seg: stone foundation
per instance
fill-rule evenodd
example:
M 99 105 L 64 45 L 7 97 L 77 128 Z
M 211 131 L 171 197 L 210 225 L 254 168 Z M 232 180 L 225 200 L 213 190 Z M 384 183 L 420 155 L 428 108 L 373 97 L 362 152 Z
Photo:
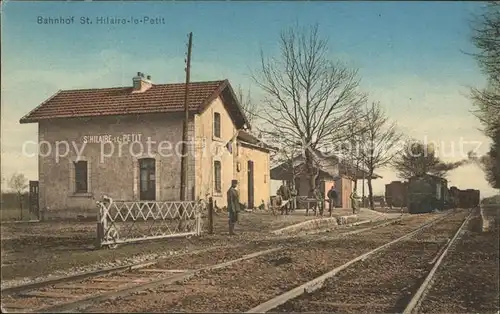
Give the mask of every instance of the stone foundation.
M 310 220 L 299 223 L 280 229 L 272 231 L 272 233 L 278 235 L 290 233 L 294 233 L 308 230 L 326 228 L 338 226 L 337 219 L 338 218 L 332 217 L 330 218 L 322 218 Z

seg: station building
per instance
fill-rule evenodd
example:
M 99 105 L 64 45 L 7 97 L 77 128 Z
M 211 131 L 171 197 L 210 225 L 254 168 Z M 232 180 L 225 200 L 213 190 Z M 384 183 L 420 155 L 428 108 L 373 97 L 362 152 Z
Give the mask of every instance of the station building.
M 132 86 L 94 89 L 66 90 L 59 91 L 20 119 L 20 123 L 38 123 L 39 168 L 39 206 L 46 217 L 68 217 L 95 215 L 96 211 L 95 201 L 106 195 L 118 200 L 178 201 L 180 197 L 180 183 L 185 84 L 153 84 L 149 76 L 145 77 L 140 71 L 132 80 Z M 187 194 L 190 201 L 212 196 L 219 207 L 227 205 L 226 194 L 233 178 L 239 181 L 240 201 L 251 208 L 268 203 L 270 196 L 270 148 L 250 133 L 251 127 L 228 80 L 195 82 L 189 84 L 188 163 Z

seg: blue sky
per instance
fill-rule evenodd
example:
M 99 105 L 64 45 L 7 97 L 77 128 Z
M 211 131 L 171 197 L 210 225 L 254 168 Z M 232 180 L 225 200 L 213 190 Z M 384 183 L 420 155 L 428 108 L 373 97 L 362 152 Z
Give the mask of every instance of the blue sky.
M 278 53 L 278 37 L 281 30 L 297 22 L 305 26 L 318 23 L 321 36 L 329 38 L 330 56 L 359 69 L 363 90 L 368 92 L 371 100 L 378 100 L 406 134 L 419 138 L 426 136 L 446 144 L 462 138 L 471 141 L 483 141 L 480 152 L 487 151 L 487 139 L 477 130 L 480 126 L 470 113 L 471 105 L 467 97 L 467 86 L 482 86 L 484 79 L 473 59 L 460 51 L 475 51 L 469 40 L 469 19 L 482 9 L 483 3 L 475 2 L 208 2 L 149 2 L 124 3 L 116 2 L 2 2 L 2 171 L 6 174 L 21 170 L 34 179 L 37 175 L 37 161 L 20 156 L 22 141 L 37 139 L 37 125 L 18 125 L 19 118 L 60 89 L 119 86 L 130 85 L 132 76 L 139 71 L 150 74 L 157 83 L 180 82 L 184 80 L 184 60 L 188 33 L 193 31 L 192 80 L 229 79 L 233 86 L 251 87 L 258 100 L 259 92 L 249 78 L 250 71 L 258 68 L 260 48 L 269 56 Z M 449 179 L 463 188 L 480 188 L 487 194 L 493 193 L 483 178 L 483 173 L 473 165 L 450 172 Z M 95 17 L 163 17 L 165 25 L 96 25 Z M 75 25 L 37 25 L 37 17 L 75 17 Z M 383 170 L 384 180 L 374 190 L 383 191 L 384 184 L 396 178 L 389 170 Z M 88 17 L 94 21 L 93 25 L 80 25 L 80 17 Z

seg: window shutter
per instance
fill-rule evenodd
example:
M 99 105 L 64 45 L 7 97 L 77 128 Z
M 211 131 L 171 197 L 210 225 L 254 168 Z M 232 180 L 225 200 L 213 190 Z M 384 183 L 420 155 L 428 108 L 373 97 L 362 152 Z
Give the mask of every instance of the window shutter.
M 222 191 L 222 171 L 221 162 L 217 160 L 213 163 L 214 183 L 214 189 L 216 193 L 221 193 Z
M 92 166 L 91 159 L 88 159 L 87 162 L 87 193 L 92 193 Z
M 74 193 L 75 191 L 75 164 L 73 160 L 69 160 L 69 184 L 68 188 L 70 193 Z
M 208 190 L 211 195 L 213 195 L 215 190 L 214 189 L 214 172 L 213 170 L 209 172 L 210 174 L 210 180 L 208 181 L 209 183 L 209 188 Z M 213 155 L 210 160 L 211 162 L 212 168 L 214 164 L 214 160 Z
M 222 129 L 221 124 L 221 114 L 218 112 L 213 112 L 213 136 L 215 136 L 217 138 L 221 138 Z
M 155 161 L 155 189 L 156 199 L 157 201 L 161 201 L 162 200 L 161 195 L 161 159 L 157 156 L 156 160 Z
M 139 187 L 138 179 L 139 171 L 138 166 L 139 168 L 138 160 L 135 158 L 134 157 L 132 166 L 133 168 L 133 198 L 134 200 L 138 200 L 139 199 L 138 192 L 138 185 Z
M 217 191 L 216 186 L 216 182 L 217 178 L 216 169 L 215 164 L 216 166 L 216 162 L 215 159 L 212 163 L 212 172 L 211 170 L 213 180 L 212 181 L 213 193 L 215 194 Z

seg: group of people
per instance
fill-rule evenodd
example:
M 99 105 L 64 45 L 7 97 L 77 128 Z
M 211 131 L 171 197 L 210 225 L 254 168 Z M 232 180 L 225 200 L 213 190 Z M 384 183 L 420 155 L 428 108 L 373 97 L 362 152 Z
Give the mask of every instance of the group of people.
M 282 184 L 277 192 L 278 202 L 278 206 L 280 206 L 281 214 L 287 214 L 291 211 L 295 210 L 297 206 L 297 198 L 296 200 L 297 192 L 294 187 L 287 184 Z M 310 197 L 316 200 L 314 206 L 314 211 L 320 213 L 318 214 L 322 216 L 324 212 L 324 207 L 325 197 L 318 187 L 311 191 Z M 333 185 L 327 193 L 327 199 L 329 206 L 329 215 L 331 216 L 334 208 L 337 207 L 338 201 L 338 194 Z M 357 201 L 355 190 L 350 199 L 354 199 L 353 203 Z M 308 215 L 308 208 L 306 211 L 306 215 Z
M 291 187 L 287 185 L 283 184 L 282 184 L 279 189 L 278 189 L 276 194 L 277 194 L 278 201 L 277 202 L 280 207 L 281 214 L 285 214 L 288 215 L 288 213 L 295 210 L 296 208 L 296 200 L 297 192 L 293 186 Z
M 231 186 L 227 192 L 227 198 L 229 221 L 229 234 L 233 236 L 235 224 L 238 222 L 238 213 L 240 209 L 239 193 L 237 189 L 238 181 L 232 179 Z M 287 216 L 289 212 L 295 210 L 297 206 L 296 200 L 297 192 L 293 186 L 291 187 L 287 184 L 282 184 L 278 190 L 277 195 L 280 200 L 278 203 L 280 203 L 281 214 L 286 214 Z M 311 194 L 316 200 L 315 212 L 319 211 L 319 215 L 323 215 L 323 210 L 325 199 L 323 193 L 316 187 Z M 338 205 L 338 194 L 333 185 L 330 189 L 327 193 L 329 208 L 329 215 L 331 216 L 334 208 Z M 359 198 L 355 188 L 350 196 L 353 213 L 357 213 Z

